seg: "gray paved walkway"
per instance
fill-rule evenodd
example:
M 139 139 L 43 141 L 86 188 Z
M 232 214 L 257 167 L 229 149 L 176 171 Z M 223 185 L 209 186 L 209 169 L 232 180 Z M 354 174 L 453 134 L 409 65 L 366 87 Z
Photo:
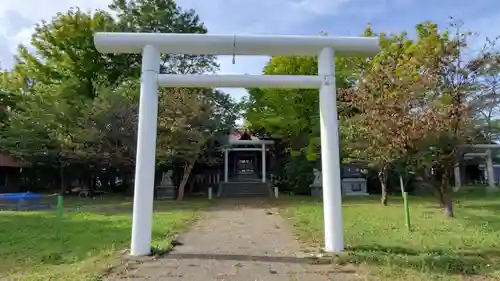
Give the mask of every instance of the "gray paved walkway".
M 147 261 L 137 265 L 129 271 L 114 274 L 108 277 L 108 281 L 121 280 L 147 280 L 170 281 L 184 280 L 193 281 L 268 281 L 292 281 L 359 280 L 355 273 L 337 270 L 331 265 L 311 265 L 309 259 L 300 258 L 301 247 L 292 235 L 288 225 L 279 215 L 271 213 L 264 208 L 244 206 L 233 206 L 226 208 L 220 208 L 209 212 L 191 228 L 189 232 L 181 236 L 179 240 L 183 245 L 178 246 L 168 255 L 160 259 Z

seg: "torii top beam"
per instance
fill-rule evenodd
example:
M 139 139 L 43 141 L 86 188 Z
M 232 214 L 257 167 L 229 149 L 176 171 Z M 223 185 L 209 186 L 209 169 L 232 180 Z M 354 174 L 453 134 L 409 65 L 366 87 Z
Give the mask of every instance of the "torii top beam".
M 198 34 L 160 33 L 132 33 L 98 32 L 94 34 L 94 42 L 98 51 L 102 53 L 141 53 L 144 46 L 151 45 L 160 53 L 173 54 L 202 55 L 256 55 L 279 56 L 316 56 L 323 48 L 332 48 L 338 56 L 368 56 L 375 55 L 379 50 L 379 37 L 342 37 L 320 36 L 274 35 L 232 35 Z

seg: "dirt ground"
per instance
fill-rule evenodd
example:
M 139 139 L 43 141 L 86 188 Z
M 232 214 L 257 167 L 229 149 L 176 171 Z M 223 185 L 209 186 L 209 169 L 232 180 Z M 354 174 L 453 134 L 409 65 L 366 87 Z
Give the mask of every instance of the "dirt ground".
M 286 221 L 282 218 L 264 202 L 254 204 L 229 203 L 225 202 L 208 211 L 188 232 L 180 236 L 178 241 L 180 245 L 176 246 L 172 252 L 162 258 L 154 259 L 137 260 L 115 269 L 105 280 L 109 281 L 126 280 L 147 280 L 170 281 L 178 280 L 199 281 L 208 281 L 212 280 L 223 281 L 320 281 L 333 280 L 337 281 L 366 280 L 363 276 L 358 276 L 355 271 L 329 264 L 312 264 L 310 259 L 303 253 L 307 250 L 298 243 Z

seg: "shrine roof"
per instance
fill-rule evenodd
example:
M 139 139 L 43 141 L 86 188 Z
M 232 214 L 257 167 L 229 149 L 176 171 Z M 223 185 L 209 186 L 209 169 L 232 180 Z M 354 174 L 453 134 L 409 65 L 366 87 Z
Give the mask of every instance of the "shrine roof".
M 234 132 L 229 135 L 229 139 L 230 141 L 241 140 L 248 140 L 248 138 L 250 138 L 249 140 L 260 140 L 260 138 L 251 135 L 245 132 Z
M 275 143 L 271 140 L 263 139 L 253 135 L 247 132 L 241 132 L 237 131 L 239 132 L 232 132 L 228 137 L 228 142 L 230 145 L 249 144 L 260 144 L 267 143 L 265 144 Z

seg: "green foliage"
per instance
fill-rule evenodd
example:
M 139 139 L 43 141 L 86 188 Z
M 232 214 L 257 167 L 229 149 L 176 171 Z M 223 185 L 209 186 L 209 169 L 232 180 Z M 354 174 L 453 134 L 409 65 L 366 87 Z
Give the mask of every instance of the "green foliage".
M 35 52 L 30 53 L 25 46 L 19 46 L 16 64 L 12 70 L 1 74 L 0 85 L 0 119 L 3 131 L 0 146 L 2 150 L 33 164 L 67 169 L 66 174 L 78 167 L 76 174 L 95 177 L 105 173 L 110 177 L 119 176 L 130 177 L 135 163 L 139 94 L 140 54 L 127 55 L 101 54 L 94 48 L 93 35 L 97 31 L 164 32 L 207 33 L 206 29 L 194 11 L 184 11 L 172 0 L 158 0 L 152 1 L 138 0 L 134 1 L 114 1 L 110 7 L 118 16 L 113 17 L 105 11 L 86 12 L 76 9 L 55 15 L 50 22 L 42 22 L 36 26 L 31 42 Z M 169 89 L 159 91 L 158 163 L 163 164 L 178 161 L 189 163 L 199 161 L 212 163 L 219 161 L 218 147 L 221 134 L 226 133 L 233 127 L 239 113 L 238 105 L 227 95 L 217 91 L 194 89 Z M 162 55 L 161 72 L 166 73 L 194 73 L 213 72 L 218 67 L 213 56 L 190 56 Z
M 457 160 L 459 146 L 481 135 L 470 125 L 482 123 L 472 121 L 475 108 L 482 106 L 492 112 L 497 76 L 498 52 L 490 42 L 489 50 L 470 62 L 464 62 L 461 55 L 467 47 L 467 38 L 471 33 L 453 34 L 450 30 L 460 28 L 455 24 L 448 30 L 440 31 L 437 25 L 431 22 L 423 22 L 415 26 L 416 36 L 410 39 L 406 31 L 398 34 L 375 33 L 368 25 L 364 36 L 379 36 L 381 50 L 376 56 L 366 59 L 336 58 L 337 79 L 342 159 L 346 162 L 351 161 L 365 163 L 375 169 L 384 187 L 391 171 L 403 176 L 407 183 L 410 179 L 409 173 L 422 171 L 431 167 L 451 167 Z M 318 96 L 317 91 L 289 89 L 285 90 L 265 89 L 251 89 L 245 114 L 247 125 L 252 131 L 265 131 L 284 141 L 288 149 L 294 153 L 304 155 L 310 160 L 316 160 L 320 150 Z M 303 57 L 273 57 L 264 68 L 264 74 L 273 75 L 286 74 L 317 75 L 317 58 Z M 494 121 L 482 122 L 494 134 Z M 480 96 L 474 101 L 474 95 Z
M 6 127 L 10 117 L 9 118 L 9 113 L 14 109 L 16 104 L 15 95 L 7 89 L 1 86 L 0 91 L 0 133 Z M 8 75 L 8 73 L 0 73 L 0 77 L 2 84 L 4 81 L 4 77 Z
M 233 127 L 237 117 L 237 108 L 233 100 L 226 94 L 216 91 L 204 89 L 169 89 L 163 91 L 160 97 L 160 102 L 158 132 L 159 136 L 158 141 L 158 157 L 160 161 L 168 160 L 171 156 L 182 159 L 186 162 L 191 163 L 200 160 L 209 164 L 213 164 L 221 159 L 208 157 L 217 155 L 217 151 L 207 152 L 207 144 L 214 144 L 215 141 L 220 141 L 229 131 Z M 198 158 L 203 155 L 203 159 Z M 216 150 L 217 147 L 211 147 Z
M 207 29 L 201 21 L 199 17 L 194 10 L 189 10 L 185 11 L 177 5 L 175 1 L 171 0 L 113 0 L 112 4 L 109 6 L 112 11 L 117 13 L 119 30 L 130 32 L 149 32 L 172 33 L 207 33 Z M 214 56 L 206 55 L 195 56 L 189 55 L 184 55 L 171 54 L 167 55 L 162 55 L 161 73 L 185 73 L 196 74 L 208 72 L 213 72 L 219 68 Z M 135 65 L 140 66 L 140 56 L 135 56 Z
M 19 46 L 18 62 L 15 66 L 15 70 L 30 80 L 30 83 L 59 84 L 63 83 L 69 85 L 83 97 L 93 98 L 97 95 L 94 85 L 99 84 L 115 85 L 123 76 L 138 75 L 139 65 L 133 65 L 127 56 L 108 54 L 104 55 L 99 53 L 94 47 L 93 34 L 98 31 L 116 31 L 116 25 L 110 14 L 101 11 L 89 14 L 77 9 L 58 14 L 49 22 L 43 22 L 37 25 L 30 43 L 36 51 L 33 55 L 23 45 Z
M 303 155 L 299 155 L 297 156 L 289 156 L 284 167 L 284 173 L 283 177 L 279 183 L 280 190 L 293 192 L 293 194 L 302 195 L 310 195 L 310 186 L 313 181 L 314 177 L 313 172 L 314 164 L 307 160 L 307 158 Z
M 318 154 L 319 144 L 319 95 L 317 90 L 297 89 L 249 89 L 249 96 L 246 106 L 245 119 L 251 130 L 269 132 L 285 141 L 290 149 L 296 151 L 301 151 L 307 154 L 310 159 L 314 160 Z M 273 57 L 264 68 L 263 73 L 267 75 L 318 75 L 317 57 Z M 364 63 L 364 59 L 354 58 L 339 58 L 335 59 L 336 71 L 336 84 L 338 89 L 348 88 L 353 86 L 360 72 L 360 68 Z M 343 116 L 354 114 L 356 110 L 345 101 L 339 92 L 339 115 Z M 371 30 L 367 29 L 366 35 L 370 35 Z
M 132 170 L 135 162 L 136 146 L 138 120 L 139 84 L 135 81 L 126 81 L 123 84 L 113 88 L 101 86 L 98 91 L 99 95 L 90 104 L 89 102 L 83 112 L 83 116 L 79 118 L 78 139 L 78 150 L 87 161 L 97 163 L 104 168 L 111 167 Z
M 2 132 L 3 136 L 0 140 L 0 147 L 2 147 L 12 154 L 29 162 L 39 163 L 43 162 L 59 166 L 65 161 L 68 161 L 75 156 L 73 151 L 74 145 L 71 125 L 74 108 L 64 100 L 58 99 L 57 91 L 48 85 L 40 84 L 33 88 L 41 95 L 28 95 L 23 97 L 22 103 L 17 105 L 18 109 L 10 115 L 10 119 L 9 126 Z M 47 94 L 54 93 L 54 95 Z
M 446 32 L 442 33 L 438 31 L 437 25 L 427 22 L 416 26 L 417 36 L 415 40 L 408 40 L 406 33 L 388 36 L 381 34 L 381 51 L 369 62 L 360 82 L 356 87 L 347 91 L 356 107 L 360 109 L 361 113 L 345 121 L 341 132 L 350 159 L 366 162 L 378 171 L 382 189 L 386 187 L 389 168 L 406 178 L 409 173 L 423 167 L 429 168 L 434 165 L 449 166 L 454 164 L 456 147 L 464 142 L 468 128 L 469 109 L 465 102 L 470 89 L 472 75 L 455 62 L 460 59 L 457 49 L 462 47 L 462 41 L 449 38 Z M 441 191 L 447 190 L 448 180 L 442 180 L 446 184 Z M 429 147 L 435 148 L 431 153 Z

